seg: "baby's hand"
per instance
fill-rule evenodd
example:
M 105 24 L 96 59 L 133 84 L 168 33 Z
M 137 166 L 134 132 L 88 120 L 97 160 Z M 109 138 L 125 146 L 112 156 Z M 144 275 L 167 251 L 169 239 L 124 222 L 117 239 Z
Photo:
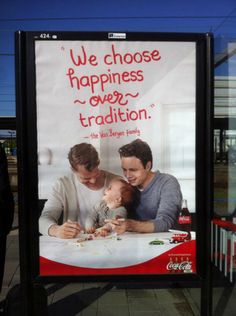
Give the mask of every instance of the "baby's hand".
M 108 230 L 103 228 L 100 228 L 96 230 L 94 234 L 96 236 L 106 237 L 109 233 L 109 231 Z
M 117 220 L 123 218 L 119 215 L 116 215 L 115 218 Z
M 92 234 L 96 231 L 95 227 L 91 227 L 87 229 L 86 230 L 87 235 L 88 234 Z

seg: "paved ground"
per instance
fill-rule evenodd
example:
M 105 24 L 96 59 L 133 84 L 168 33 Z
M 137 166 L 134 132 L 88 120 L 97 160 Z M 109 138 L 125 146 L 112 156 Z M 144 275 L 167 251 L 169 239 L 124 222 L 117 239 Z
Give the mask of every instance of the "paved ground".
M 171 287 L 167 289 L 159 288 L 145 288 L 141 285 L 134 287 L 134 285 L 126 284 L 118 287 L 110 284 L 93 283 L 93 284 L 74 283 L 65 285 L 59 284 L 50 284 L 46 286 L 48 297 L 48 310 L 50 316 L 111 316 L 139 316 L 143 315 L 148 316 L 156 315 L 167 316 L 193 316 L 200 315 L 199 307 L 200 297 L 200 290 L 197 288 L 188 289 Z M 0 295 L 0 300 L 3 300 L 10 287 L 20 282 L 19 272 L 18 231 L 14 230 L 8 237 L 7 253 L 7 257 L 4 281 L 2 291 Z M 235 315 L 236 290 L 235 287 L 226 288 L 220 287 L 214 288 L 214 316 L 231 316 Z

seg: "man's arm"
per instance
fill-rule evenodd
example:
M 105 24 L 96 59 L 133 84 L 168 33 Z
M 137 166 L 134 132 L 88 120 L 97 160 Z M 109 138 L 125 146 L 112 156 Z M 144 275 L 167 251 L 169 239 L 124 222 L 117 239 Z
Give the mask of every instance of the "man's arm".
M 160 202 L 157 210 L 156 217 L 153 221 L 154 227 L 154 232 L 163 232 L 175 227 L 178 217 L 181 206 L 182 199 L 182 195 L 181 191 L 180 186 L 176 178 L 169 176 L 162 186 L 160 196 Z
M 79 224 L 76 222 L 68 221 L 61 225 L 54 224 L 49 227 L 48 231 L 48 235 L 51 236 L 59 238 L 67 239 L 71 238 L 75 238 L 80 232 L 81 228 Z
M 48 199 L 45 204 L 40 217 L 39 220 L 39 232 L 44 235 L 49 235 L 49 230 L 51 226 L 59 224 L 58 223 L 58 221 L 63 211 L 63 206 L 61 196 L 60 184 L 59 181 L 58 181 L 53 188 L 53 189 Z
M 117 234 L 121 234 L 125 232 L 125 231 L 143 233 L 153 233 L 155 230 L 155 226 L 153 221 L 140 221 L 128 219 L 124 221 L 115 220 L 111 222 L 114 226 L 114 228 L 113 228 Z
M 41 234 L 46 235 L 53 236 L 61 238 L 71 238 L 75 237 L 78 233 L 79 225 L 75 220 L 71 221 L 66 221 L 69 216 L 70 216 L 68 208 L 68 204 L 66 196 L 65 189 L 61 180 L 59 179 L 55 184 L 49 197 L 45 204 L 41 215 L 39 219 L 39 230 Z M 67 218 L 63 218 L 65 222 L 63 225 L 59 225 L 58 222 L 63 212 L 66 212 L 63 215 L 67 214 Z M 67 209 L 65 209 L 67 204 Z

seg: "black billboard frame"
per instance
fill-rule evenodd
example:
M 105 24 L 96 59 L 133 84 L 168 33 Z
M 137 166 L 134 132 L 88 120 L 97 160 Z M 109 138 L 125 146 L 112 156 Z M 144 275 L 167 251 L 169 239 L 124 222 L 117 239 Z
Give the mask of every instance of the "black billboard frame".
M 15 33 L 16 49 L 16 76 L 17 114 L 18 160 L 19 194 L 19 226 L 21 279 L 30 296 L 29 289 L 36 284 L 64 282 L 144 282 L 170 281 L 179 282 L 200 282 L 202 287 L 202 303 L 209 305 L 211 286 L 210 259 L 210 223 L 212 211 L 212 161 L 213 109 L 213 36 L 209 33 L 163 33 L 141 32 L 81 32 L 19 31 Z M 141 41 L 173 41 L 196 42 L 196 166 L 196 237 L 197 253 L 196 257 L 197 273 L 172 275 L 168 274 L 146 275 L 98 275 L 39 276 L 39 236 L 38 229 L 39 205 L 38 194 L 37 153 L 36 100 L 35 56 L 34 47 L 36 40 L 51 41 L 56 34 L 58 40 L 92 40 Z M 125 39 L 119 37 L 115 38 L 111 34 L 127 34 Z

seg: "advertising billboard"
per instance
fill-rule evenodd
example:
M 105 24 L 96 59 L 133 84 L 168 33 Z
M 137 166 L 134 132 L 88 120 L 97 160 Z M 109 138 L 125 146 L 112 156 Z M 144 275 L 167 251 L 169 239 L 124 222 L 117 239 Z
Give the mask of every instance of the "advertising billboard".
M 33 191 L 27 203 L 29 208 L 36 207 L 30 215 L 37 234 L 33 237 L 37 245 L 33 252 L 36 264 L 35 273 L 41 277 L 60 276 L 194 275 L 198 274 L 198 245 L 202 243 L 199 234 L 199 218 L 204 209 L 203 194 L 204 186 L 200 177 L 204 175 L 205 164 L 203 155 L 207 130 L 205 119 L 209 112 L 206 95 L 207 74 L 205 61 L 207 52 L 206 36 L 198 34 L 131 33 L 27 32 L 22 45 L 25 49 L 26 62 L 23 81 L 27 87 L 25 98 L 17 108 L 24 122 L 18 123 L 22 131 L 21 138 L 27 153 L 22 153 L 23 171 L 28 165 L 27 176 L 22 176 L 22 181 L 26 181 Z

